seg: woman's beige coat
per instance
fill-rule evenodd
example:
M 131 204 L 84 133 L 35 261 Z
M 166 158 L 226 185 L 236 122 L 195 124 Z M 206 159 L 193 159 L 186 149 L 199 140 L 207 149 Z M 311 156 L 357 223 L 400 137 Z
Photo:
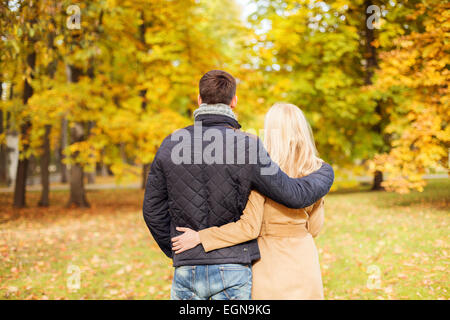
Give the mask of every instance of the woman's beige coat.
M 265 197 L 253 190 L 240 221 L 227 224 L 220 227 L 213 227 L 199 231 L 201 242 L 206 252 L 248 241 L 257 237 L 262 258 L 253 264 L 253 280 L 252 299 L 323 299 L 323 289 L 318 254 L 313 238 L 318 234 L 323 224 L 324 217 L 323 198 L 312 206 L 304 209 L 289 209 Z

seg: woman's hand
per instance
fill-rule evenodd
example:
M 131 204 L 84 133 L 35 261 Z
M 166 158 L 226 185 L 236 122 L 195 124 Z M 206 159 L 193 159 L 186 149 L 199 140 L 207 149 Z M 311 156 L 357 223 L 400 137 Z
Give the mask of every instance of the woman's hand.
M 185 251 L 193 248 L 199 244 L 201 243 L 199 235 L 199 233 L 189 228 L 177 227 L 176 230 L 179 231 L 184 232 L 184 233 L 178 236 L 171 239 L 172 243 L 172 250 L 175 251 L 175 255 Z

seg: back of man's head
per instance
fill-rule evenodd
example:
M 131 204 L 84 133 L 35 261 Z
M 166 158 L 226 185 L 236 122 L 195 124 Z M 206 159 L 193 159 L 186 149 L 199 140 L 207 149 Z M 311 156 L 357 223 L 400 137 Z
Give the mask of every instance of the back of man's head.
M 226 72 L 221 70 L 211 70 L 203 75 L 199 82 L 199 91 L 202 103 L 212 104 L 223 103 L 229 105 L 236 93 L 236 81 L 233 76 Z

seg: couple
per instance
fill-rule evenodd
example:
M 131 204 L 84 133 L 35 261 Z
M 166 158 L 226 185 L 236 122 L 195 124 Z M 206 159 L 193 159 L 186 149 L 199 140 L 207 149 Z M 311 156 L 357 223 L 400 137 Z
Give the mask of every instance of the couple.
M 203 75 L 199 83 L 199 108 L 194 111 L 194 125 L 176 131 L 164 140 L 155 156 L 147 181 L 143 210 L 144 219 L 154 238 L 164 253 L 172 259 L 175 269 L 171 293 L 171 299 L 221 300 L 228 299 L 323 299 L 323 291 L 318 254 L 313 239 L 318 233 L 324 220 L 323 199 L 331 187 L 334 177 L 332 168 L 317 157 L 311 130 L 301 110 L 294 105 L 277 103 L 266 114 L 264 144 L 256 137 L 239 130 L 240 126 L 233 111 L 237 107 L 236 81 L 230 74 L 219 70 L 212 70 Z

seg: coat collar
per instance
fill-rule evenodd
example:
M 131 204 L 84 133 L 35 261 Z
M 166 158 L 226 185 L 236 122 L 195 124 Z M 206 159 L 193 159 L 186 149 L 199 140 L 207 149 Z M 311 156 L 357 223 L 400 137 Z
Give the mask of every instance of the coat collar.
M 230 126 L 236 129 L 240 129 L 242 127 L 241 126 L 238 122 L 238 121 L 230 117 L 224 115 L 210 114 L 202 114 L 195 117 L 195 120 L 194 124 L 201 121 L 203 126 Z

